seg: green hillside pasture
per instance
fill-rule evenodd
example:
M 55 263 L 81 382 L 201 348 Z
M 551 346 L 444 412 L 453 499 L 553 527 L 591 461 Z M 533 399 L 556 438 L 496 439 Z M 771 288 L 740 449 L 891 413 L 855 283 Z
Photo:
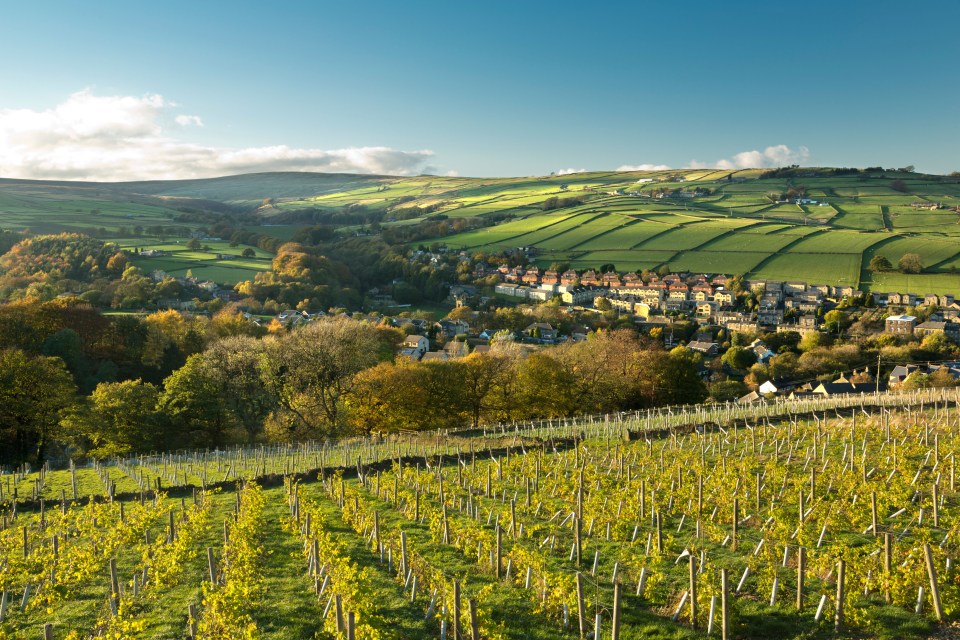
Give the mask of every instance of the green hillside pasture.
M 671 227 L 661 223 L 642 220 L 615 229 L 611 232 L 596 236 L 584 243 L 576 247 L 576 249 L 589 251 L 602 250 L 626 250 L 643 242 L 655 235 L 668 231 Z
M 101 228 L 115 234 L 121 227 L 131 228 L 135 226 L 184 226 L 173 221 L 178 212 L 160 207 L 139 203 L 50 197 L 45 194 L 41 197 L 23 193 L 0 192 L 0 227 L 11 229 L 27 228 L 36 233 L 47 233 L 64 231 L 81 232 L 99 236 Z
M 680 226 L 665 233 L 653 237 L 641 244 L 638 248 L 658 250 L 671 250 L 676 251 L 693 249 L 699 247 L 719 235 L 754 224 L 754 222 L 734 219 L 721 222 L 701 222 Z
M 144 257 L 134 256 L 132 262 L 147 274 L 155 270 L 161 270 L 172 276 L 183 277 L 189 271 L 198 279 L 212 281 L 222 285 L 233 285 L 239 282 L 253 279 L 257 273 L 271 270 L 271 254 L 251 246 L 257 253 L 256 257 L 248 258 L 241 257 L 240 253 L 247 247 L 229 247 L 228 243 L 209 242 L 212 251 L 189 251 L 182 245 L 165 244 L 144 246 L 142 241 L 124 240 L 119 243 L 127 248 L 138 247 L 144 249 L 151 248 L 169 251 L 171 255 L 159 257 Z M 217 252 L 229 257 L 217 260 Z
M 559 234 L 564 234 L 574 230 L 585 238 L 593 234 L 590 230 L 594 222 L 602 220 L 605 216 L 596 211 L 590 211 L 572 215 L 561 221 L 516 238 L 520 242 L 519 246 L 535 245 L 539 247 L 550 248 L 546 245 Z M 562 241 L 558 244 L 566 246 L 568 243 Z M 574 240 L 579 236 L 574 235 Z
M 445 243 L 453 248 L 498 247 L 510 247 L 523 246 L 525 242 L 512 241 L 520 236 L 541 230 L 565 221 L 574 215 L 569 214 L 546 214 L 518 220 L 514 220 L 490 227 L 453 235 L 444 239 Z M 558 228 L 554 233 L 559 232 Z
M 571 250 L 579 247 L 588 241 L 630 222 L 629 218 L 616 214 L 604 213 L 588 222 L 586 220 L 558 236 L 539 242 L 538 246 L 548 250 Z
M 815 232 L 815 227 L 785 227 L 796 230 L 796 234 L 778 233 L 771 233 L 769 227 L 775 227 L 777 231 L 786 231 L 781 225 L 775 225 L 759 224 L 719 238 L 700 247 L 702 251 L 719 252 L 759 252 L 769 254 L 779 251 L 800 237 Z
M 803 239 L 789 249 L 790 253 L 843 254 L 854 254 L 859 255 L 869 247 L 888 238 L 889 235 L 881 233 L 871 233 L 829 229 L 824 232 Z
M 936 232 L 954 235 L 960 234 L 960 217 L 954 212 L 947 210 L 932 211 L 924 210 L 917 210 L 910 207 L 895 206 L 890 208 L 889 214 L 893 227 L 897 230 L 927 232 Z
M 831 225 L 842 228 L 868 231 L 885 229 L 883 216 L 879 207 L 874 205 L 852 204 L 839 204 L 834 206 L 839 212 L 831 221 Z
M 157 242 L 147 238 L 124 238 L 111 241 L 128 250 L 136 248 L 141 250 L 156 249 L 171 252 L 179 252 L 179 255 L 189 254 L 204 259 L 218 253 L 235 256 L 237 261 L 246 259 L 239 256 L 247 248 L 255 250 L 254 258 L 272 260 L 273 254 L 257 247 L 246 245 L 239 245 L 233 248 L 227 241 L 202 241 L 202 245 L 210 248 L 210 252 L 204 251 L 191 252 L 186 246 L 187 240 L 177 241 Z
M 669 266 L 672 271 L 681 272 L 739 274 L 748 273 L 771 255 L 767 252 L 754 252 L 746 251 L 730 252 L 698 250 L 700 251 L 688 251 L 681 253 L 669 261 Z
M 653 269 L 673 258 L 676 252 L 668 251 L 645 251 L 636 250 L 632 251 L 595 251 L 584 254 L 570 261 L 571 266 L 576 269 L 585 269 L 596 268 L 603 264 L 614 264 L 619 271 L 639 271 L 645 269 Z M 554 260 L 547 260 L 547 265 Z
M 927 293 L 960 295 L 960 275 L 948 273 L 920 274 L 916 275 L 892 272 L 871 275 L 872 280 L 864 284 L 864 288 L 878 292 L 890 292 L 913 293 L 921 296 Z
M 801 280 L 814 284 L 843 285 L 857 285 L 859 280 L 861 259 L 860 254 L 825 254 L 795 253 L 791 252 L 774 256 L 758 268 L 750 273 L 750 277 L 784 281 L 791 280 Z
M 875 255 L 882 255 L 888 258 L 892 264 L 896 265 L 901 256 L 908 253 L 918 253 L 921 257 L 921 262 L 925 270 L 934 267 L 940 270 L 948 270 L 952 260 L 957 257 L 960 250 L 960 243 L 954 240 L 925 237 L 907 237 L 898 238 L 873 246 L 864 253 L 864 266 L 866 267 Z

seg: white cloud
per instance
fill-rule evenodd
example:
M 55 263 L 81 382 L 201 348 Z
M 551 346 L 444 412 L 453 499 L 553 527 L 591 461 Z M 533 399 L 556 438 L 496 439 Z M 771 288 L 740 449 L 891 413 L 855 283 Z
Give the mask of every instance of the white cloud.
M 802 146 L 793 149 L 786 145 L 781 144 L 767 147 L 763 150 L 753 150 L 740 152 L 729 158 L 719 160 L 714 163 L 705 163 L 694 160 L 689 163 L 689 168 L 698 169 L 710 168 L 727 169 L 768 168 L 786 166 L 795 164 L 802 165 L 808 163 L 810 156 L 809 148 Z
M 617 167 L 616 171 L 621 172 L 646 171 L 653 171 L 670 170 L 672 167 L 662 164 L 654 164 L 644 163 L 646 164 L 631 165 L 627 164 Z
M 586 172 L 586 169 L 580 168 L 582 169 L 569 168 L 561 169 L 554 172 L 555 175 L 560 176 Z
M 175 122 L 179 125 L 184 127 L 193 126 L 202 127 L 203 125 L 202 119 L 199 116 L 182 114 L 175 117 Z
M 46 110 L 0 109 L 0 176 L 10 178 L 95 180 L 111 181 L 124 180 L 198 178 L 249 172 L 278 171 L 310 171 L 413 175 L 432 169 L 426 164 L 433 155 L 432 150 L 402 151 L 384 147 L 364 147 L 330 150 L 282 146 L 225 148 L 202 145 L 173 137 L 162 125 L 174 104 L 156 93 L 140 97 L 122 96 L 97 96 L 86 90 L 70 95 L 62 104 Z M 181 127 L 203 126 L 199 116 L 179 115 L 172 120 Z

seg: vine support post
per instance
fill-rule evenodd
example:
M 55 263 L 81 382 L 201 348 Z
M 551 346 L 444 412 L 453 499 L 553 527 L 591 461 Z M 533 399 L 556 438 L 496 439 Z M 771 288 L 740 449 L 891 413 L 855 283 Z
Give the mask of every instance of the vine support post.
M 611 640 L 619 640 L 619 636 L 621 621 L 621 594 L 622 586 L 619 580 L 614 585 L 614 596 L 612 620 L 611 631 Z
M 892 535 L 888 532 L 884 534 L 884 562 L 885 584 L 884 592 L 886 603 L 892 604 L 892 593 L 890 584 L 892 577 Z
M 798 549 L 797 580 L 797 585 L 796 608 L 798 612 L 802 610 L 803 606 L 803 596 L 805 579 L 806 561 L 806 552 L 805 547 L 801 546 Z
M 721 640 L 728 640 L 729 635 L 729 606 L 728 599 L 729 595 L 728 570 L 724 567 L 721 571 Z
M 931 549 L 929 543 L 924 543 L 924 553 L 927 571 L 929 577 L 931 598 L 933 602 L 934 608 L 938 621 L 943 621 L 943 610 L 939 592 L 937 576 Z
M 578 571 L 576 575 L 577 604 L 578 610 L 578 618 L 580 637 L 585 639 L 586 635 L 586 616 L 584 595 L 583 580 L 582 574 Z
M 845 576 L 846 564 L 844 560 L 840 559 L 837 564 L 837 589 L 836 594 L 835 625 L 835 629 L 840 630 L 843 626 L 844 607 L 845 595 Z
M 688 556 L 689 562 L 689 583 L 690 605 L 690 621 L 691 627 L 696 628 L 697 620 L 697 600 L 696 577 L 696 555 L 692 553 Z

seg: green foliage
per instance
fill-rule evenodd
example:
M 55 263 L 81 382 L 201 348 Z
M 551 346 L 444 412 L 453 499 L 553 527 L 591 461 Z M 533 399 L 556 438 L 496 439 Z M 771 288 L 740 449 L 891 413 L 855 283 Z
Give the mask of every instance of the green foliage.
M 723 362 L 733 369 L 741 371 L 747 369 L 757 362 L 757 356 L 753 351 L 739 346 L 733 346 L 725 352 L 722 358 Z
M 64 429 L 75 442 L 92 457 L 105 458 L 155 450 L 164 444 L 162 436 L 164 428 L 162 417 L 157 411 L 158 389 L 154 385 L 137 380 L 128 380 L 122 382 L 102 383 L 97 386 L 84 406 L 79 407 L 64 419 Z
M 893 266 L 888 258 L 882 255 L 877 254 L 872 257 L 869 264 L 870 270 L 876 272 L 885 272 L 893 270 Z
M 76 390 L 74 383 L 62 360 L 54 357 L 32 356 L 19 349 L 7 348 L 0 351 L 0 448 L 0 461 L 7 463 L 19 463 L 23 461 L 42 462 L 46 451 L 56 435 L 63 412 L 74 403 Z

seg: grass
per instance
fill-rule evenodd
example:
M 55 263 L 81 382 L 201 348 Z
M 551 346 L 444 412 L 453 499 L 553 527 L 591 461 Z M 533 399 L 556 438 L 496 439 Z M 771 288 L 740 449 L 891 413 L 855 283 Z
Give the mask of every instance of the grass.
M 875 278 L 864 268 L 878 249 L 900 252 L 907 245 L 922 255 L 926 272 L 909 279 L 910 286 L 930 292 L 960 294 L 960 281 L 946 276 L 959 263 L 947 244 L 960 237 L 960 216 L 946 208 L 960 205 L 960 180 L 917 174 L 832 175 L 805 168 L 788 177 L 760 178 L 762 171 L 697 169 L 662 172 L 589 172 L 560 176 L 497 178 L 359 176 L 289 172 L 170 182 L 91 184 L 0 180 L 0 226 L 44 232 L 72 230 L 113 238 L 125 228 L 159 226 L 189 227 L 178 208 L 195 201 L 211 200 L 256 210 L 261 221 L 246 228 L 289 241 L 299 227 L 274 222 L 280 215 L 303 208 L 319 208 L 334 213 L 357 204 L 381 215 L 383 226 L 415 224 L 418 219 L 392 221 L 395 212 L 411 207 L 428 207 L 449 217 L 511 217 L 496 225 L 438 239 L 453 248 L 497 251 L 532 245 L 540 250 L 538 262 L 568 261 L 580 268 L 596 268 L 614 255 L 619 268 L 642 268 L 670 262 L 678 269 L 731 274 L 750 269 L 751 275 L 790 274 L 792 280 L 805 274 L 789 272 L 818 262 L 809 256 L 823 256 L 821 267 L 810 276 L 820 278 L 839 270 L 833 279 L 878 291 L 904 285 L 905 279 L 890 275 Z M 269 267 L 268 257 L 258 253 L 257 261 L 213 260 L 211 255 L 188 255 L 172 247 L 177 256 L 165 262 L 139 261 L 145 269 L 159 268 L 179 276 L 191 268 L 196 276 L 231 285 Z M 775 201 L 790 186 L 805 188 L 807 195 L 825 206 Z M 544 212 L 542 203 L 550 197 L 581 199 L 583 205 Z M 710 191 L 691 198 L 654 198 L 656 191 L 666 188 L 688 191 L 698 188 Z M 892 189 L 894 179 L 904 181 L 906 192 Z M 944 208 L 932 211 L 915 205 L 941 204 Z M 658 182 L 677 173 L 683 180 Z
M 204 242 L 203 245 L 209 249 L 191 250 L 186 247 L 186 241 L 151 244 L 143 239 L 126 239 L 117 241 L 120 246 L 132 251 L 152 249 L 164 250 L 170 255 L 155 257 L 143 257 L 135 255 L 133 259 L 134 264 L 148 274 L 156 270 L 161 270 L 172 276 L 185 276 L 189 270 L 195 277 L 202 280 L 210 280 L 222 285 L 233 285 L 239 282 L 253 279 L 257 273 L 271 270 L 272 255 L 261 249 L 244 245 L 232 247 L 227 242 L 219 241 Z M 254 257 L 242 257 L 242 252 L 248 248 L 254 251 Z

